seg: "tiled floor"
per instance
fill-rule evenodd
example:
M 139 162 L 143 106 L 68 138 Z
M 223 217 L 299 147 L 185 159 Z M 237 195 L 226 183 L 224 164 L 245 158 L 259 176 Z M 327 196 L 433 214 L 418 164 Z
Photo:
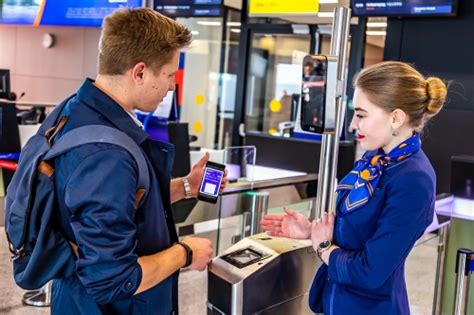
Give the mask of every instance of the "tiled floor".
M 412 314 L 417 315 L 426 315 L 431 314 L 436 263 L 436 246 L 437 238 L 436 238 L 416 247 L 409 256 L 406 267 L 406 275 Z M 28 315 L 49 314 L 49 308 L 38 308 L 23 306 L 21 300 L 24 291 L 16 286 L 13 281 L 4 231 L 0 227 L 0 314 L 13 314 L 18 315 L 23 314 Z M 205 272 L 201 273 L 193 271 L 185 271 L 181 273 L 180 282 L 180 313 L 186 315 L 206 315 L 207 276 Z

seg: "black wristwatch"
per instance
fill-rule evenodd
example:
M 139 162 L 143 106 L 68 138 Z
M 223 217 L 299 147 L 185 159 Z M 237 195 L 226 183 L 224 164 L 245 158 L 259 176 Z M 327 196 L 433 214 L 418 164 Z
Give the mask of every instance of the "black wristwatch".
M 191 248 L 191 247 L 186 244 L 182 242 L 176 242 L 175 244 L 181 245 L 185 250 L 186 252 L 186 260 L 185 264 L 182 268 L 188 267 L 188 266 L 192 264 L 193 256 L 193 252 Z
M 327 250 L 332 246 L 332 242 L 328 240 L 325 240 L 319 244 L 317 249 L 317 253 L 320 258 L 322 253 Z

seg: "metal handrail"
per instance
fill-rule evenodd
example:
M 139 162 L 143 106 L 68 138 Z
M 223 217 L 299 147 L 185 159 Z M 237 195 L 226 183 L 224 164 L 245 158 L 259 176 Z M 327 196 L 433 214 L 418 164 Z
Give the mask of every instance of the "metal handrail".
M 454 300 L 453 315 L 467 315 L 468 313 L 469 285 L 470 281 L 470 277 L 474 268 L 474 251 L 469 249 L 461 248 L 457 250 L 456 265 L 456 282 Z

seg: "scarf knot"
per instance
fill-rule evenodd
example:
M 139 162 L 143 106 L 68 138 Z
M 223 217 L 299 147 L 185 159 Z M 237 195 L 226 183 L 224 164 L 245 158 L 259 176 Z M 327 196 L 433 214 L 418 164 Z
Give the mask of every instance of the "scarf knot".
M 363 206 L 367 203 L 377 187 L 384 170 L 387 166 L 392 165 L 404 160 L 418 151 L 421 147 L 420 135 L 416 133 L 393 149 L 386 155 L 382 149 L 374 151 L 369 151 L 365 153 L 361 159 L 356 162 L 353 170 L 342 179 L 337 187 L 337 204 L 343 214 L 353 211 Z

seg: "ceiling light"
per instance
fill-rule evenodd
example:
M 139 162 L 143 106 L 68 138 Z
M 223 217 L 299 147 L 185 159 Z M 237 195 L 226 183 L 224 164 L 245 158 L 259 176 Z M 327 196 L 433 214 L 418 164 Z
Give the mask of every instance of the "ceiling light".
M 334 17 L 334 13 L 332 12 L 320 12 L 317 14 L 318 16 L 319 17 L 325 18 L 324 17 L 332 18 Z
M 236 33 L 240 33 L 241 31 L 241 29 L 235 28 L 231 28 L 230 31 Z
M 373 36 L 386 36 L 386 31 L 366 31 L 366 35 Z
M 367 22 L 367 27 L 387 27 L 387 22 Z
M 241 22 L 227 22 L 227 26 L 232 27 L 239 27 L 241 26 Z
M 195 30 L 192 30 L 191 33 L 193 35 L 199 35 L 199 32 Z
M 221 22 L 219 21 L 197 21 L 197 24 L 204 26 L 221 26 Z

